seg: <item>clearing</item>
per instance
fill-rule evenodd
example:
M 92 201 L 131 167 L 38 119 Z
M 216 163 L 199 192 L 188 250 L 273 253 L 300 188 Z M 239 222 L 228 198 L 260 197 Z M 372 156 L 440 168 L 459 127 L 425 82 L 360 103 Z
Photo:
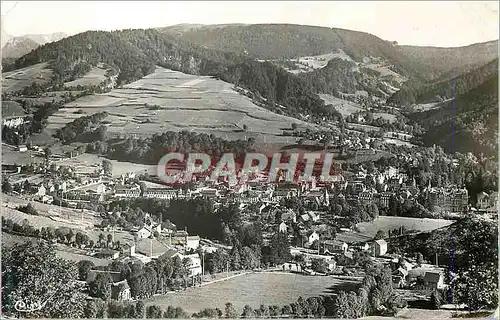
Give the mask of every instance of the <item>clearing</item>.
M 108 69 L 102 64 L 97 65 L 99 66 L 94 67 L 87 73 L 82 77 L 69 82 L 64 83 L 65 87 L 76 87 L 79 85 L 81 86 L 98 85 L 107 79 L 106 74 Z
M 48 68 L 48 63 L 43 63 L 37 64 L 24 68 L 8 72 L 2 73 L 2 92 L 6 93 L 10 93 L 22 90 L 26 87 L 30 86 L 34 82 L 38 85 L 42 85 L 49 82 L 53 72 L 52 70 Z
M 379 229 L 387 233 L 390 230 L 399 228 L 403 226 L 408 230 L 429 231 L 448 226 L 454 223 L 454 220 L 420 218 L 385 216 L 379 216 L 379 217 L 370 222 L 364 222 L 357 224 L 357 227 L 362 234 L 373 238 Z
M 325 276 L 309 276 L 298 274 L 263 272 L 261 273 L 252 273 L 235 277 L 228 280 L 215 283 L 201 287 L 189 288 L 184 291 L 170 293 L 147 300 L 146 305 L 155 304 L 165 308 L 169 305 L 182 308 L 189 313 L 197 312 L 205 308 L 218 308 L 224 311 L 225 303 L 230 302 L 240 314 L 246 304 L 250 305 L 253 309 L 258 308 L 261 304 L 282 306 L 296 301 L 300 295 L 304 298 L 315 296 L 333 294 L 341 287 L 348 285 L 355 285 L 356 282 Z
M 372 114 L 375 119 L 381 118 L 390 122 L 391 123 L 395 122 L 396 120 L 396 115 L 388 113 L 380 112 L 376 112 Z
M 341 113 L 344 118 L 350 115 L 351 114 L 364 110 L 362 107 L 355 103 L 342 99 L 333 96 L 328 94 L 319 94 L 320 98 L 328 105 L 328 104 L 332 104 L 335 109 L 339 112 Z

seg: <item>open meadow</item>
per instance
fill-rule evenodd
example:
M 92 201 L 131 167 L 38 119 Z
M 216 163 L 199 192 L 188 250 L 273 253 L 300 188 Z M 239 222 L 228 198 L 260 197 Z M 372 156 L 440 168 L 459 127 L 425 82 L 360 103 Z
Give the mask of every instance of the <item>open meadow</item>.
M 79 78 L 72 81 L 67 82 L 63 85 L 66 87 L 77 87 L 78 85 L 85 86 L 94 85 L 98 85 L 107 79 L 106 74 L 107 70 L 103 64 L 99 64 L 98 66 L 94 67 L 82 77 Z
M 379 229 L 387 233 L 390 230 L 397 229 L 403 226 L 408 230 L 427 231 L 432 231 L 432 230 L 448 226 L 454 223 L 454 220 L 420 218 L 385 216 L 379 216 L 379 217 L 370 222 L 363 222 L 356 225 L 360 233 L 373 238 Z
M 299 296 L 305 298 L 315 296 L 331 294 L 337 292 L 339 287 L 357 284 L 353 281 L 337 279 L 329 276 L 309 276 L 297 274 L 262 272 L 264 273 L 251 273 L 201 287 L 189 288 L 185 291 L 168 293 L 167 295 L 159 296 L 147 300 L 146 304 L 152 304 L 161 305 L 164 309 L 169 305 L 182 308 L 189 313 L 197 312 L 205 308 L 218 308 L 224 311 L 225 303 L 230 302 L 240 314 L 246 304 L 250 305 L 253 309 L 258 308 L 261 304 L 282 306 L 296 301 Z
M 332 104 L 335 109 L 339 112 L 340 112 L 343 117 L 346 117 L 356 112 L 363 111 L 364 109 L 356 103 L 341 99 L 328 94 L 319 94 L 320 98 L 326 103 L 324 104 Z
M 112 136 L 149 136 L 155 133 L 186 130 L 215 135 L 229 140 L 253 138 L 260 140 L 294 143 L 296 138 L 282 136 L 283 131 L 291 128 L 291 123 L 297 123 L 299 129 L 311 128 L 315 126 L 296 119 L 276 114 L 256 105 L 248 98 L 233 90 L 233 85 L 207 76 L 190 75 L 158 67 L 155 72 L 137 81 L 106 93 L 86 96 L 69 103 L 50 117 L 45 131 L 51 134 L 68 123 L 80 117 L 104 111 L 108 112 L 108 133 Z
M 34 82 L 39 85 L 46 84 L 50 79 L 54 71 L 48 68 L 48 63 L 39 63 L 25 68 L 19 69 L 9 72 L 2 73 L 2 93 L 10 93 L 16 91 L 22 90 L 24 88 L 30 86 Z

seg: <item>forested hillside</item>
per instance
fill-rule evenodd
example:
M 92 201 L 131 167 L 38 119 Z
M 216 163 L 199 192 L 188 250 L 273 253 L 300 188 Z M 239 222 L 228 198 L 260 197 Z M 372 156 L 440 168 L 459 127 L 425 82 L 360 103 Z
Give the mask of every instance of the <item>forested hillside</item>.
M 444 75 L 435 82 L 427 84 L 417 84 L 411 81 L 404 84 L 402 88 L 388 100 L 396 105 L 411 105 L 417 103 L 424 103 L 439 102 L 451 98 L 455 95 L 461 95 L 482 84 L 494 75 L 498 73 L 498 59 L 496 59 L 476 69 L 457 75 L 454 73 Z
M 435 109 L 424 112 L 416 113 L 412 114 L 412 118 L 420 123 L 427 131 L 423 138 L 424 143 L 429 145 L 436 144 L 440 145 L 448 152 L 458 151 L 459 152 L 472 152 L 476 154 L 483 153 L 488 156 L 497 156 L 498 144 L 498 73 L 494 73 L 489 79 L 479 86 L 468 92 L 458 96 L 455 100 L 443 103 Z
M 335 28 L 284 24 L 260 24 L 258 25 L 210 25 L 206 26 L 194 25 L 183 25 L 158 29 L 172 39 L 188 41 L 209 48 L 241 54 L 246 54 L 257 59 L 269 59 L 290 58 L 323 54 L 336 52 L 341 49 L 357 61 L 370 56 L 383 58 L 392 62 L 395 66 L 398 73 L 422 81 L 432 80 L 454 69 L 458 73 L 469 70 L 471 67 L 484 64 L 497 57 L 497 41 L 477 44 L 462 48 L 439 48 L 404 46 L 399 46 L 395 43 L 381 39 L 373 35 L 367 33 Z
M 454 47 L 450 48 L 432 47 L 404 46 L 398 46 L 397 49 L 400 54 L 417 63 L 419 70 L 426 74 L 428 80 L 436 80 L 446 73 L 453 71 L 457 74 L 466 72 L 485 64 L 498 57 L 498 40 L 482 43 L 478 43 L 463 47 Z
M 100 62 L 106 63 L 118 69 L 119 71 L 118 82 L 122 83 L 136 80 L 153 71 L 155 67 L 155 63 L 136 47 L 124 41 L 115 33 L 99 31 L 88 31 L 71 37 L 65 38 L 57 42 L 46 44 L 18 59 L 15 63 L 15 68 L 20 68 L 35 64 L 40 62 L 49 61 L 54 72 L 54 82 L 67 81 L 83 75 Z

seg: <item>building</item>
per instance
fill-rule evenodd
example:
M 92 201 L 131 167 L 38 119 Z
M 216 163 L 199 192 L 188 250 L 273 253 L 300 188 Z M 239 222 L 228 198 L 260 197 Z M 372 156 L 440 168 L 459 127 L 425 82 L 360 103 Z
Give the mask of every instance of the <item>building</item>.
M 152 259 L 156 259 L 164 254 L 169 251 L 169 247 L 159 241 L 155 239 L 141 239 L 137 241 L 135 250 L 136 252 Z
M 365 190 L 359 194 L 359 200 L 363 203 L 368 203 L 372 202 L 373 198 L 373 193 L 371 191 L 367 191 Z
M 119 301 L 127 301 L 131 299 L 130 287 L 129 286 L 127 280 L 123 280 L 112 284 L 111 289 L 111 299 Z
M 287 226 L 285 222 L 281 222 L 279 225 L 278 229 L 280 233 L 281 232 L 286 233 L 287 231 Z
M 119 252 L 114 250 L 108 249 L 103 249 L 95 255 L 97 256 L 95 257 L 105 259 L 109 259 L 113 260 L 118 258 L 119 256 Z
M 466 211 L 468 207 L 468 193 L 466 188 L 459 189 L 455 187 L 444 189 L 446 188 L 431 188 L 428 195 L 430 203 L 438 212 L 447 212 L 460 213 Z
M 2 127 L 16 128 L 20 126 L 29 120 L 29 116 L 27 115 L 25 111 L 19 103 L 14 101 L 2 101 L 1 106 L 2 104 Z
M 382 256 L 386 254 L 387 252 L 387 243 L 385 240 L 381 239 L 380 240 L 376 240 L 371 243 L 371 249 L 374 256 Z
M 170 245 L 177 245 L 184 246 L 186 250 L 190 249 L 191 250 L 195 250 L 199 247 L 200 243 L 200 237 L 196 235 L 190 236 L 186 231 L 182 230 L 170 234 L 168 240 Z
M 152 198 L 165 199 L 169 200 L 177 198 L 178 196 L 179 191 L 177 189 L 165 188 L 149 188 L 143 191 L 143 197 L 148 198 Z
M 38 189 L 37 193 L 36 194 L 37 196 L 42 197 L 46 195 L 47 191 L 45 187 L 46 186 L 41 185 Z
M 127 244 L 126 244 L 122 246 L 122 254 L 124 254 L 126 256 L 133 257 L 135 254 L 135 245 Z
M 342 253 L 346 253 L 348 249 L 348 244 L 342 241 L 336 240 L 326 240 L 321 243 L 321 245 L 324 253 L 327 254 L 332 254 L 336 253 L 337 254 Z
M 314 232 L 309 233 L 308 238 L 308 244 L 311 245 L 315 242 L 313 241 L 319 241 L 319 235 L 316 231 L 312 231 Z
M 137 235 L 139 239 L 142 239 L 149 238 L 151 235 L 152 234 L 150 229 L 146 227 L 144 227 L 137 231 Z
M 198 275 L 202 273 L 202 269 L 201 260 L 198 254 L 196 252 L 195 254 L 185 255 L 180 254 L 181 260 L 188 258 L 189 262 L 188 267 L 189 273 L 189 277 L 192 277 Z
M 140 197 L 141 191 L 139 185 L 134 185 L 136 186 L 117 186 L 115 189 L 115 197 L 124 198 L 135 198 Z
M 445 287 L 444 281 L 444 277 L 442 273 L 437 271 L 426 271 L 423 280 L 425 288 L 429 290 L 442 289 Z
M 99 274 L 108 274 L 111 278 L 113 282 L 113 283 L 117 283 L 121 281 L 121 274 L 120 272 L 101 270 L 95 270 L 93 269 L 88 272 L 87 277 L 85 281 L 88 283 L 95 281 Z
M 17 148 L 18 151 L 20 152 L 24 152 L 28 151 L 28 149 L 26 145 L 19 145 Z

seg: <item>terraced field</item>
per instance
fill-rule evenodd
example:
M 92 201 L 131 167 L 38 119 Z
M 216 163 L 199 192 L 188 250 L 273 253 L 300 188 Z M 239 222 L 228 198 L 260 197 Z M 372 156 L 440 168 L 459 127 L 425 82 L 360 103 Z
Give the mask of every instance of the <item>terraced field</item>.
M 155 72 L 137 81 L 106 93 L 83 97 L 68 104 L 48 119 L 46 131 L 50 133 L 79 117 L 107 110 L 110 115 L 106 120 L 110 121 L 108 131 L 111 135 L 124 136 L 129 134 L 138 136 L 167 131 L 187 130 L 212 134 L 228 139 L 243 139 L 251 137 L 269 142 L 293 143 L 295 139 L 291 137 L 281 136 L 283 130 L 290 129 L 292 123 L 297 123 L 300 130 L 314 126 L 292 118 L 276 114 L 257 106 L 248 98 L 233 90 L 233 85 L 207 76 L 190 75 L 158 67 Z

